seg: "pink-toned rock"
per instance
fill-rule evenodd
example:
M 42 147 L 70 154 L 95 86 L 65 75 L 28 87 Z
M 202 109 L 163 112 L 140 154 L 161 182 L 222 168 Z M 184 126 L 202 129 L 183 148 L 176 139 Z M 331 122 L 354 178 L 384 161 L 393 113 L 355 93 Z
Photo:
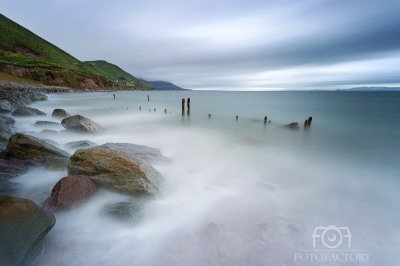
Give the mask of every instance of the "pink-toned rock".
M 88 177 L 84 175 L 79 175 L 77 176 L 68 176 L 63 178 L 58 181 L 52 190 L 52 194 L 43 204 L 42 208 L 49 211 L 55 211 L 68 209 L 76 207 L 80 205 L 92 196 L 97 192 L 97 188 L 94 182 Z

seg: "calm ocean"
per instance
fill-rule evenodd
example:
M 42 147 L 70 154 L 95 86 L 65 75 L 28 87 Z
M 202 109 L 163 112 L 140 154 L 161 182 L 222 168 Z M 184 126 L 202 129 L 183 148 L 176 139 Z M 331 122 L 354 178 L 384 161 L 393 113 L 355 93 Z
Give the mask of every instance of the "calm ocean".
M 133 143 L 158 148 L 170 161 L 153 165 L 172 187 L 167 197 L 148 203 L 141 224 L 132 228 L 102 220 L 96 213 L 106 204 L 127 200 L 128 196 L 102 191 L 89 202 L 76 210 L 56 214 L 57 223 L 46 239 L 46 248 L 37 265 L 44 265 L 65 255 L 66 265 L 338 265 L 334 260 L 347 258 L 343 265 L 400 265 L 400 259 L 400 96 L 400 92 L 283 92 L 157 91 L 153 92 L 115 92 L 115 101 L 112 93 L 74 93 L 49 95 L 49 101 L 36 103 L 31 106 L 48 113 L 46 120 L 57 121 L 49 116 L 54 108 L 63 108 L 72 115 L 79 114 L 89 118 L 106 128 L 103 134 L 95 136 L 60 133 L 53 135 L 44 135 L 32 125 L 36 120 L 29 118 L 17 118 L 19 130 L 56 141 L 62 149 L 66 142 L 85 139 L 101 144 L 108 142 Z M 47 172 L 33 170 L 26 175 L 13 180 L 23 185 L 22 197 L 40 192 L 41 197 L 32 197 L 40 206 L 50 194 L 52 186 L 67 172 Z M 220 232 L 212 236 L 204 233 L 205 226 L 212 222 L 217 223 Z M 190 114 L 181 110 L 182 98 L 191 98 Z M 299 122 L 299 129 L 294 130 L 282 127 L 292 122 Z M 311 115 L 313 119 L 310 128 L 304 128 L 304 122 Z M 321 240 L 340 245 L 333 248 Z M 319 230 L 328 234 L 312 237 Z M 264 125 L 265 115 L 271 122 Z

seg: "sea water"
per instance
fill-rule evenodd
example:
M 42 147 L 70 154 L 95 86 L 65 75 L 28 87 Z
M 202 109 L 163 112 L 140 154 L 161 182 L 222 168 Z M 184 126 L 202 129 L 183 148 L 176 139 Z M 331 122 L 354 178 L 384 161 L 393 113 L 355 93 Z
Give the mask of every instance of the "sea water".
M 143 219 L 134 227 L 103 219 L 97 212 L 105 205 L 129 200 L 130 196 L 103 190 L 79 208 L 55 214 L 57 222 L 45 239 L 45 251 L 35 265 L 335 265 L 339 259 L 343 265 L 400 265 L 400 179 L 400 92 L 288 92 L 154 91 L 149 92 L 108 92 L 51 94 L 47 102 L 38 102 L 31 105 L 49 114 L 44 118 L 16 118 L 19 131 L 56 141 L 61 149 L 66 142 L 87 139 L 100 145 L 109 142 L 140 144 L 160 149 L 168 161 L 152 163 L 170 185 L 170 192 L 163 198 L 146 203 Z M 94 120 L 105 128 L 105 132 L 98 135 L 81 135 L 62 132 L 50 135 L 43 134 L 32 124 L 37 120 L 60 121 L 49 116 L 54 108 L 63 108 L 72 115 L 79 114 Z M 41 205 L 50 194 L 55 183 L 68 173 L 33 169 L 25 175 L 11 180 L 23 185 L 19 196 L 29 198 Z M 190 114 L 182 108 L 182 98 L 191 100 Z M 299 129 L 289 129 L 283 126 L 292 122 L 299 122 Z M 312 115 L 312 125 L 305 128 L 303 121 Z M 265 115 L 270 122 L 264 123 Z

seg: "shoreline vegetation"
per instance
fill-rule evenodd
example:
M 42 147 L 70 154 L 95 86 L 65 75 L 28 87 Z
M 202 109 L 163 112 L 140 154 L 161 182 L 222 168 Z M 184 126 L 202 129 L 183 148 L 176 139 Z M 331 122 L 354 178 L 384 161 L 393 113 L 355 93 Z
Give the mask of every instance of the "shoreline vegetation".
M 131 196 L 131 200 L 104 206 L 99 213 L 103 217 L 132 226 L 139 221 L 146 204 L 150 199 L 163 197 L 168 189 L 168 185 L 161 174 L 151 166 L 150 161 L 166 160 L 158 149 L 140 145 L 125 143 L 107 143 L 100 146 L 87 140 L 76 141 L 65 145 L 61 148 L 52 140 L 35 137 L 27 133 L 17 131 L 15 125 L 19 121 L 12 117 L 37 117 L 39 124 L 50 125 L 59 123 L 42 121 L 46 116 L 45 112 L 27 106 L 33 102 L 49 100 L 44 93 L 70 92 L 69 88 L 31 84 L 16 84 L 12 82 L 0 82 L 0 136 L 1 140 L 0 165 L 0 232 L 0 261 L 5 265 L 27 265 L 38 259 L 42 260 L 51 259 L 51 254 L 42 253 L 45 237 L 56 223 L 57 212 L 71 210 L 83 204 L 100 190 L 104 189 Z M 54 184 L 53 189 L 39 192 L 35 195 L 20 195 L 20 185 L 11 180 L 23 174 L 33 168 L 39 168 L 50 171 L 67 171 L 67 175 Z M 61 109 L 55 109 L 52 114 L 53 118 L 59 119 L 65 130 L 57 132 L 49 129 L 45 130 L 60 134 L 80 134 L 84 139 L 93 134 L 101 134 L 104 130 L 100 124 L 80 115 L 72 115 Z M 10 241 L 19 245 L 8 245 L 3 247 L 2 243 L 10 243 Z

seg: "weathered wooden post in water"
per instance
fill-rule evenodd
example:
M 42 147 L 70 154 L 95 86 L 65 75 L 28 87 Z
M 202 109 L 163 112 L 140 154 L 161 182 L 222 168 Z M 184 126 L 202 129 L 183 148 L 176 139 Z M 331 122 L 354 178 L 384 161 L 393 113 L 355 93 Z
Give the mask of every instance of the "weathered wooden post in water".
M 147 95 L 148 100 L 149 102 L 149 95 Z
M 156 108 L 154 108 L 154 113 L 156 110 Z
M 309 118 L 305 120 L 304 125 L 304 127 L 310 127 L 312 121 L 312 117 L 310 116 Z
M 209 114 L 208 117 L 211 118 L 211 114 Z
M 113 94 L 114 98 L 115 101 L 115 94 Z
M 238 116 L 236 116 L 236 120 L 238 120 Z
M 139 110 L 141 111 L 141 106 L 139 106 Z
M 185 104 L 185 100 L 183 97 L 182 99 L 182 114 L 184 115 Z
M 167 113 L 167 109 L 166 108 L 164 112 Z
M 265 116 L 264 119 L 264 124 L 268 123 L 267 122 L 267 116 Z

